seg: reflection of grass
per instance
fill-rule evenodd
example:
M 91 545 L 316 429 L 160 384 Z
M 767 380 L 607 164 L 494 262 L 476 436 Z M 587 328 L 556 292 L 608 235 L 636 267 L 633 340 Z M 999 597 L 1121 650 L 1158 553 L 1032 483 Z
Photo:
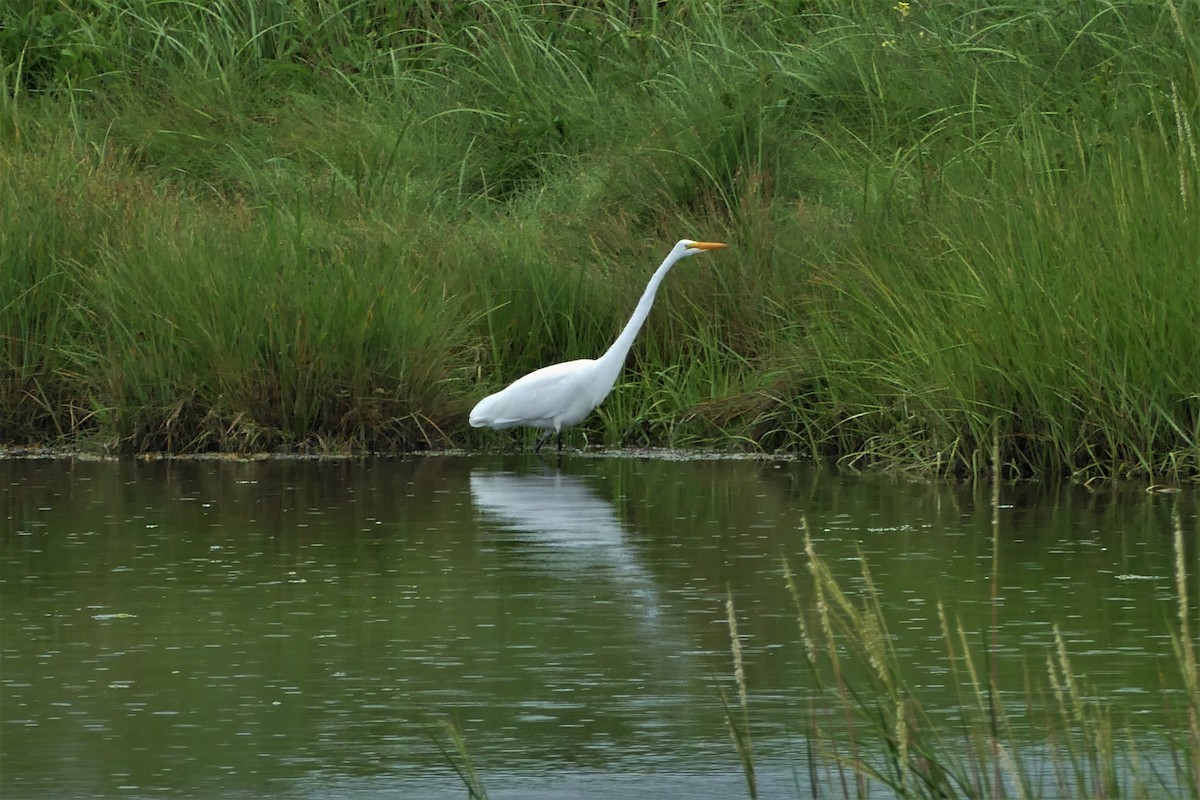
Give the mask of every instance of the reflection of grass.
M 955 722 L 932 719 L 914 688 L 905 681 L 903 663 L 893 649 L 872 574 L 862 559 L 862 594 L 856 599 L 845 592 L 806 534 L 808 569 L 815 601 L 810 609 L 802 603 L 796 576 L 784 562 L 785 582 L 796 605 L 799 633 L 817 697 L 807 741 L 813 796 L 824 796 L 824 787 L 845 796 L 892 795 L 907 798 L 1200 796 L 1200 686 L 1191 623 L 1182 523 L 1177 514 L 1174 522 L 1178 626 L 1173 635 L 1175 661 L 1185 690 L 1182 699 L 1167 705 L 1168 732 L 1159 748 L 1139 739 L 1130 727 L 1113 718 L 1102 697 L 1089 697 L 1082 679 L 1074 672 L 1061 632 L 1054 626 L 1054 645 L 1045 655 L 1044 681 L 1028 673 L 1018 704 L 997 682 L 994 660 L 998 646 L 995 614 L 981 654 L 972 644 L 970 633 L 938 604 L 950 686 L 957 694 L 960 711 Z M 751 754 L 740 743 L 736 751 L 744 762 Z

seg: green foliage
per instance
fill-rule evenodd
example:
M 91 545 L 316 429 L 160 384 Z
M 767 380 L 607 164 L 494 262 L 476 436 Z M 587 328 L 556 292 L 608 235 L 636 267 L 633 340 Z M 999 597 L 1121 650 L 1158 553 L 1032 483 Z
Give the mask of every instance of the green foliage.
M 326 0 L 287 2 L 122 0 L 84 4 L 18 2 L 0 30 L 0 191 L 8 209 L 0 231 L 6 266 L 0 312 L 7 360 L 0 434 L 9 439 L 89 436 L 124 449 L 286 446 L 408 446 L 489 441 L 462 421 L 473 399 L 538 365 L 600 353 L 620 329 L 657 259 L 680 236 L 727 240 L 733 249 L 680 267 L 666 282 L 617 393 L 584 427 L 591 442 L 781 448 L 839 458 L 852 465 L 949 472 L 1195 475 L 1200 469 L 1200 413 L 1196 353 L 1199 66 L 1196 8 L 1190 4 L 833 2 L 528 4 L 507 0 L 443 4 Z M 1001 464 L 991 464 L 987 445 L 1001 434 Z

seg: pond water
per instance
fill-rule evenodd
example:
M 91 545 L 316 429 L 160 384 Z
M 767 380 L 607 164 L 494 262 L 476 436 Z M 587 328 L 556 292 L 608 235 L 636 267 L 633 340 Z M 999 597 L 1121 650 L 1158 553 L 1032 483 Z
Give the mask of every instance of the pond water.
M 1000 686 L 1022 697 L 1028 674 L 1043 675 L 1057 625 L 1086 692 L 1107 699 L 1116 718 L 1153 734 L 1177 691 L 1170 637 L 1176 623 L 1172 514 L 1179 513 L 1189 537 L 1196 531 L 1196 493 L 1006 485 L 1001 496 L 997 599 L 994 604 L 991 489 L 849 476 L 788 462 L 577 456 L 548 461 L 529 456 L 453 456 L 341 461 L 95 461 L 66 459 L 0 460 L 0 796 L 18 798 L 127 797 L 462 798 L 468 791 L 439 746 L 451 748 L 441 724 L 455 725 L 491 798 L 680 796 L 746 797 L 745 782 L 727 729 L 719 689 L 733 687 L 726 597 L 734 600 L 745 658 L 755 759 L 764 796 L 807 795 L 804 744 L 813 689 L 781 563 L 789 561 L 809 602 L 803 526 L 848 592 L 863 589 L 859 553 L 867 562 L 907 680 L 932 716 L 957 714 L 959 699 L 950 687 L 937 604 L 977 642 L 997 615 Z

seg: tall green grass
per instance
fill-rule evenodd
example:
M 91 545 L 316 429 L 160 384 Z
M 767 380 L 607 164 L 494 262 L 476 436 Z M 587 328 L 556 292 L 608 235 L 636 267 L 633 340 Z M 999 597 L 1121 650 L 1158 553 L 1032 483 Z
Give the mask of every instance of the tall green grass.
M 853 279 L 838 281 L 819 330 L 825 349 L 849 367 L 830 389 L 863 411 L 850 425 L 864 441 L 890 426 L 918 425 L 925 433 L 926 459 L 977 460 L 994 427 L 1006 436 L 1005 458 L 1026 471 L 1194 472 L 1199 419 L 1197 414 L 1195 333 L 1187 321 L 1200 313 L 1200 277 L 1195 256 L 1200 228 L 1194 224 L 1197 165 L 1188 122 L 1174 95 L 1150 110 L 1150 123 L 1125 131 L 1120 142 L 1086 144 L 1078 138 L 1051 144 L 1037 130 L 1009 133 L 1039 137 L 1033 143 L 994 158 L 983 196 L 960 195 L 965 180 L 940 200 L 935 217 L 912 219 L 881 209 L 881 229 L 843 265 Z M 906 447 L 912 436 L 885 439 L 882 448 Z M 846 317 L 859 322 L 847 337 Z
M 1200 420 L 1196 352 L 1197 129 L 1200 80 L 1195 6 L 1166 2 L 956 4 L 863 2 L 537 4 L 492 0 L 437 6 L 425 3 L 124 0 L 80 6 L 17 2 L 0 32 L 0 249 L 0 327 L 9 368 L 0 377 L 0 435 L 9 440 L 96 441 L 121 450 L 280 447 L 400 448 L 508 441 L 465 427 L 472 401 L 537 365 L 600 353 L 616 334 L 661 255 L 680 236 L 727 240 L 734 249 L 673 271 L 640 338 L 618 392 L 583 428 L 589 442 L 784 449 L 841 459 L 848 465 L 953 472 L 1196 475 Z M 1001 463 L 990 463 L 989 442 L 1001 436 Z

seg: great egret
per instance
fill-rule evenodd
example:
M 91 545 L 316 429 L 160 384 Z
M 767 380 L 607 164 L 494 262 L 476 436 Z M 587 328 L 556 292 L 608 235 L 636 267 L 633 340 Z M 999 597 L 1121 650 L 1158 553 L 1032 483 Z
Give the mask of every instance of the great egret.
M 538 428 L 546 432 L 535 444 L 534 453 L 553 435 L 557 435 L 559 451 L 562 445 L 561 431 L 580 422 L 605 399 L 614 386 L 633 342 L 652 307 L 658 287 L 670 269 L 681 260 L 708 250 L 726 248 L 723 243 L 693 241 L 684 239 L 676 244 L 651 277 L 631 317 L 618 337 L 599 359 L 582 359 L 550 365 L 524 375 L 502 390 L 484 398 L 471 411 L 469 421 L 472 427 L 489 427 L 498 431 L 522 426 Z

